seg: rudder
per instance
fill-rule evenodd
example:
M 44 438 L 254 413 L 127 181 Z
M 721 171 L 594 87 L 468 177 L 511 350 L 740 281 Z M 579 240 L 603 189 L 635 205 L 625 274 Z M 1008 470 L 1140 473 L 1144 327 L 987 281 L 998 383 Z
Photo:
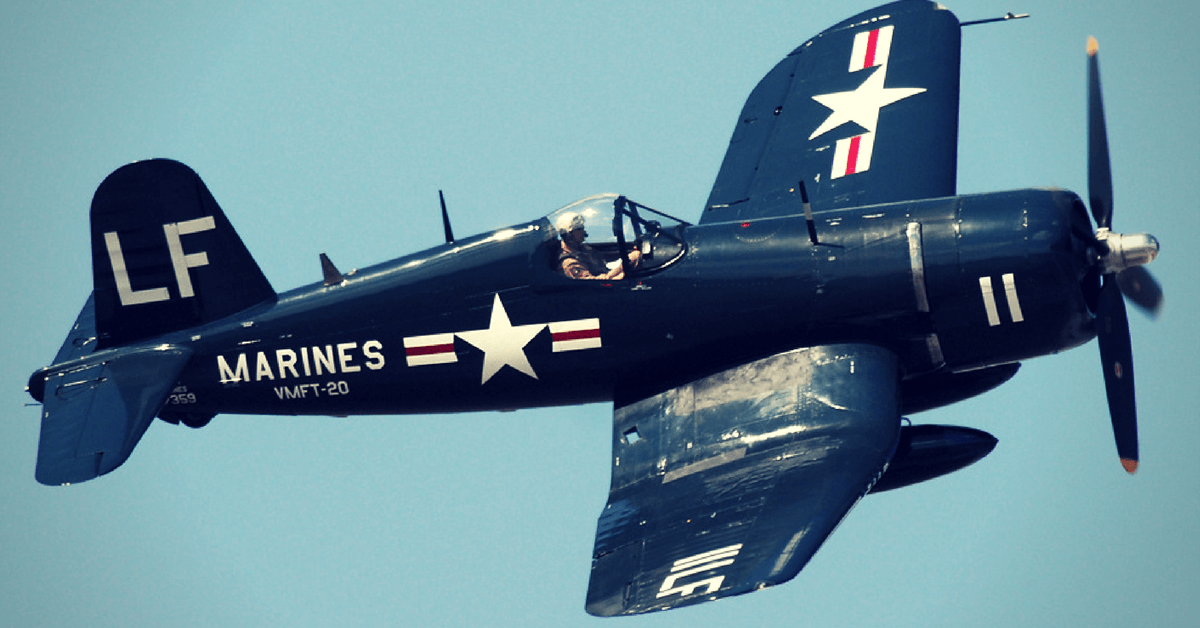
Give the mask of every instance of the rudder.
M 113 172 L 98 188 L 91 205 L 91 227 L 97 343 L 99 348 L 117 346 L 214 321 L 275 298 L 275 292 L 199 176 L 187 165 L 171 160 L 159 159 L 132 163 Z

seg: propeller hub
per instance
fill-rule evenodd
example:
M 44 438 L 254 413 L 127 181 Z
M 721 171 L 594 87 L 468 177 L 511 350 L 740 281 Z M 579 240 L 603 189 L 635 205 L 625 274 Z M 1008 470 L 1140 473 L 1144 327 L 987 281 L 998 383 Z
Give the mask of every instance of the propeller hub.
M 1159 251 L 1159 243 L 1154 236 L 1144 233 L 1126 235 L 1113 232 L 1106 228 L 1101 228 L 1096 231 L 1096 239 L 1104 244 L 1109 251 L 1100 257 L 1100 264 L 1103 274 L 1118 273 L 1126 269 L 1147 264 L 1151 262 L 1156 258 Z

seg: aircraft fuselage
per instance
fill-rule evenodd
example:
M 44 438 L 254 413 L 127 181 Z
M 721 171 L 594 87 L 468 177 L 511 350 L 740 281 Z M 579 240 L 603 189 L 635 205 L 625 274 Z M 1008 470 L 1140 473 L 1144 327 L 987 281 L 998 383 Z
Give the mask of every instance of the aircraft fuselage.
M 1061 190 L 1022 191 L 906 202 L 817 214 L 818 245 L 811 243 L 803 215 L 682 227 L 679 235 L 687 250 L 677 261 L 649 274 L 614 281 L 569 279 L 552 268 L 558 240 L 545 219 L 462 240 L 358 271 L 336 285 L 313 284 L 280 295 L 276 302 L 204 327 L 160 339 L 196 351 L 161 415 L 233 413 L 323 415 L 465 411 L 560 405 L 643 396 L 677 383 L 663 373 L 678 372 L 689 378 L 790 348 L 853 341 L 885 345 L 900 354 L 906 377 L 978 369 L 1059 351 L 1087 342 L 1094 334 L 1082 282 L 1089 252 L 1071 231 L 1087 219 L 1076 195 Z

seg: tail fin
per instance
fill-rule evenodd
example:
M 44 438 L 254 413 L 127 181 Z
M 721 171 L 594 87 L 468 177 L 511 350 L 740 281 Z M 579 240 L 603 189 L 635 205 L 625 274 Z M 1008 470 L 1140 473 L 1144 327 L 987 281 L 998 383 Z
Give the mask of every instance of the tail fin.
M 128 457 L 173 390 L 193 351 L 188 347 L 163 343 L 134 343 L 220 319 L 273 299 L 276 294 L 197 174 L 183 164 L 165 159 L 134 163 L 114 171 L 98 188 L 91 207 L 94 289 L 52 366 L 36 371 L 29 381 L 29 393 L 43 404 L 36 477 L 39 482 L 52 485 L 81 482 L 112 471 Z
M 160 159 L 132 163 L 115 171 L 99 187 L 92 201 L 91 216 L 96 331 L 98 348 L 118 346 L 207 323 L 274 299 L 276 294 L 198 175 L 186 165 L 170 160 Z

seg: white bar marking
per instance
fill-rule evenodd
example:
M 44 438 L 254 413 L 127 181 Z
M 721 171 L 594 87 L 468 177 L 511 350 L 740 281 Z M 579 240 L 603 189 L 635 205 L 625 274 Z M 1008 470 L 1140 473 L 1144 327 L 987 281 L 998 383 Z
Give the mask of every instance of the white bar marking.
M 922 230 L 920 222 L 910 222 L 907 227 L 907 235 L 914 290 L 919 312 L 929 312 L 930 308 L 924 274 L 923 252 L 922 245 Z
M 992 282 L 990 276 L 984 276 L 979 279 L 984 306 L 986 310 L 989 326 L 996 326 L 1000 325 L 1000 320 L 997 305 L 993 291 Z
M 870 132 L 857 136 L 838 140 L 835 145 L 835 152 L 831 177 L 835 179 L 867 171 L 869 170 L 873 151 L 874 133 Z M 851 149 L 856 146 L 858 147 L 853 151 Z
M 403 343 L 406 350 L 406 360 L 408 367 L 452 363 L 457 363 L 457 355 L 453 349 L 454 341 L 454 334 L 433 334 L 413 337 L 405 337 Z M 439 347 L 443 350 L 430 353 L 422 351 L 408 353 L 408 349 L 425 349 L 430 347 Z
M 602 341 L 599 334 L 600 328 L 599 318 L 592 318 L 567 321 L 552 322 L 548 324 L 552 337 L 552 352 L 556 353 L 560 352 L 602 348 Z M 566 337 L 573 332 L 595 332 L 595 336 L 571 338 Z
M 1018 323 L 1023 321 L 1023 315 L 1016 290 L 1014 273 L 1004 274 L 1002 278 L 1005 288 L 1007 302 L 1013 322 Z
M 878 29 L 857 33 L 852 45 L 852 53 L 850 61 L 849 71 L 853 72 L 877 66 L 886 65 L 888 61 L 894 25 L 888 25 Z M 871 34 L 878 31 L 874 54 L 868 65 L 867 54 L 868 45 Z

